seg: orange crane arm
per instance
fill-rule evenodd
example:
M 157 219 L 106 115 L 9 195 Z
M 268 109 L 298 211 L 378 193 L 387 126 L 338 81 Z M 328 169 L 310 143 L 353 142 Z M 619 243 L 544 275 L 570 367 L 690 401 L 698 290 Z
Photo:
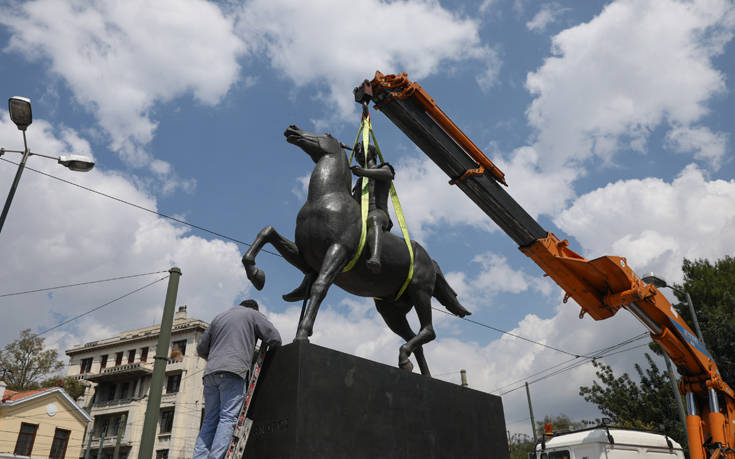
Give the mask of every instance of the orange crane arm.
M 588 260 L 569 249 L 567 240 L 560 240 L 552 233 L 545 231 L 497 182 L 505 184 L 504 175 L 454 123 L 418 83 L 410 81 L 405 73 L 398 75 L 386 75 L 376 72 L 375 77 L 355 89 L 356 100 L 361 103 L 372 100 L 378 108 L 429 156 L 463 191 L 519 245 L 519 249 L 531 259 L 566 292 L 565 301 L 571 296 L 581 307 L 580 318 L 586 313 L 596 320 L 602 320 L 613 316 L 623 307 L 639 319 L 676 365 L 683 379 L 679 389 L 686 395 L 688 414 L 687 419 L 688 437 L 692 459 L 735 458 L 735 393 L 721 378 L 716 364 L 703 344 L 656 287 L 644 283 L 628 265 L 625 257 L 609 256 Z

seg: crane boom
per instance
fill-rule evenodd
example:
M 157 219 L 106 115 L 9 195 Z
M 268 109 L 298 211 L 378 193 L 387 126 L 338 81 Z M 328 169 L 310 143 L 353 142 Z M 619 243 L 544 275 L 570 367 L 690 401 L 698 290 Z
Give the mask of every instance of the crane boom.
M 504 174 L 455 124 L 417 82 L 410 82 L 405 73 L 386 76 L 377 71 L 373 80 L 365 80 L 355 91 L 356 101 L 363 103 L 372 100 L 378 108 L 451 178 L 450 184 L 455 184 L 471 199 L 518 245 L 520 250 L 529 257 L 566 292 L 565 301 L 571 296 L 581 307 L 580 318 L 586 313 L 598 321 L 614 316 L 621 308 L 627 310 L 640 320 L 673 361 L 682 377 L 680 389 L 687 399 L 687 428 L 691 459 L 735 458 L 735 393 L 721 377 L 716 364 L 704 345 L 695 335 L 656 286 L 645 284 L 628 265 L 625 258 L 617 256 L 603 256 L 590 261 L 571 250 L 568 242 L 547 231 L 514 200 L 501 184 L 506 185 Z

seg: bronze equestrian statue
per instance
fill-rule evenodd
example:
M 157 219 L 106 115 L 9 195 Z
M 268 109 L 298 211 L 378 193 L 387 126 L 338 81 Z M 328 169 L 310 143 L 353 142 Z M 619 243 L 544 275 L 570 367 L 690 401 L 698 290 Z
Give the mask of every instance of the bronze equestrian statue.
M 365 262 L 369 255 L 364 250 L 357 264 L 350 271 L 342 272 L 358 250 L 362 227 L 360 206 L 351 195 L 351 173 L 348 161 L 340 142 L 328 134 L 319 135 L 306 132 L 291 125 L 284 133 L 288 142 L 303 149 L 316 164 L 310 178 L 307 200 L 298 214 L 294 242 L 282 236 L 270 225 L 261 230 L 242 260 L 247 276 L 258 290 L 263 288 L 266 274 L 255 266 L 255 258 L 265 244 L 270 243 L 291 264 L 303 272 L 305 276 L 301 286 L 284 297 L 288 302 L 308 297 L 305 312 L 298 326 L 295 340 L 309 340 L 319 307 L 332 283 L 355 295 L 375 298 L 376 308 L 390 329 L 407 341 L 399 348 L 399 367 L 410 371 L 414 368 L 408 357 L 414 353 L 422 374 L 429 376 L 430 372 L 421 347 L 436 337 L 432 324 L 431 301 L 432 295 L 452 313 L 461 317 L 470 314 L 458 301 L 456 294 L 448 284 L 438 265 L 418 243 L 411 241 L 414 254 L 414 273 L 408 286 L 400 298 L 394 299 L 406 278 L 411 260 L 404 240 L 389 232 L 382 235 L 382 249 L 380 253 L 380 271 L 377 275 L 367 268 Z M 421 328 L 417 334 L 413 332 L 407 320 L 407 314 L 412 308 L 416 309 Z

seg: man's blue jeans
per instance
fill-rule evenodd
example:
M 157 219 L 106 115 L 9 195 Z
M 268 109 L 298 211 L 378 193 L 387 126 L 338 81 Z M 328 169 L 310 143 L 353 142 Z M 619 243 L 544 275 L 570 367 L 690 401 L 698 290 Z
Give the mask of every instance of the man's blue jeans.
M 231 441 L 238 414 L 243 402 L 245 386 L 245 380 L 236 374 L 224 372 L 205 375 L 203 379 L 204 389 L 205 412 L 201 428 L 194 448 L 193 459 L 223 459 Z

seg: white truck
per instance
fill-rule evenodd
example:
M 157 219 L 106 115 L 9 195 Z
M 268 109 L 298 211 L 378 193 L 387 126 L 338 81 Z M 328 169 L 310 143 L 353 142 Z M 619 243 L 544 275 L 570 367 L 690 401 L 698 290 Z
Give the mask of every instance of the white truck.
M 649 432 L 616 428 L 598 427 L 579 431 L 556 435 L 537 444 L 534 452 L 529 453 L 529 459 L 684 459 L 684 454 L 681 445 L 667 436 Z

